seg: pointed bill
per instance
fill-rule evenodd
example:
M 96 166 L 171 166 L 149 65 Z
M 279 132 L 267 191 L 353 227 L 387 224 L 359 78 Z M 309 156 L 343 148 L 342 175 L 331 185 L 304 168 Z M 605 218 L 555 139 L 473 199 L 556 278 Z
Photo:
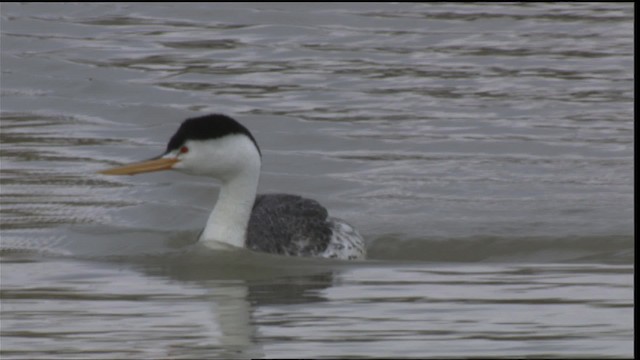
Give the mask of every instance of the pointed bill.
M 122 166 L 99 171 L 98 173 L 105 175 L 132 175 L 142 173 L 159 171 L 171 169 L 173 165 L 180 161 L 175 158 L 161 158 L 163 157 L 130 164 Z

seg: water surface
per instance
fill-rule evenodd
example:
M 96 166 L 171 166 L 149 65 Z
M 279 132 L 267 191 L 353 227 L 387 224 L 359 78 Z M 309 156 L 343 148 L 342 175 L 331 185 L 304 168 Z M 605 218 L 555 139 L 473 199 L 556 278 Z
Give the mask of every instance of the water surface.
M 1 4 L 1 48 L 0 197 L 2 266 L 1 355 L 7 358 L 404 357 L 630 357 L 633 353 L 633 6 L 629 4 L 312 4 L 230 3 Z M 104 167 L 158 155 L 182 119 L 212 112 L 223 112 L 243 122 L 255 135 L 264 153 L 260 192 L 291 192 L 318 199 L 334 214 L 357 226 L 368 241 L 370 261 L 349 263 L 288 259 L 245 252 L 215 253 L 194 242 L 217 196 L 217 184 L 210 179 L 169 172 L 127 177 L 106 177 L 95 173 Z

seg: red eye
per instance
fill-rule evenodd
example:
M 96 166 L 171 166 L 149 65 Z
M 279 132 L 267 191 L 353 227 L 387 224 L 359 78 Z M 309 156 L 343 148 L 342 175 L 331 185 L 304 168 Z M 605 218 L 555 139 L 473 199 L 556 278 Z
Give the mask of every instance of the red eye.
M 179 152 L 185 154 L 183 153 L 187 153 L 189 152 L 189 148 L 186 146 L 182 146 L 179 151 Z

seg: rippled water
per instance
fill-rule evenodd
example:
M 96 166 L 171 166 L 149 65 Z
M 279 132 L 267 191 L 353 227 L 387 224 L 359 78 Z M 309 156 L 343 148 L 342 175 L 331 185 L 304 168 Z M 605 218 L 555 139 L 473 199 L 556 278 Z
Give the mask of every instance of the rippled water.
M 1 4 L 1 42 L 0 203 L 2 238 L 0 352 L 3 358 L 194 358 L 217 357 L 523 357 L 630 357 L 633 353 L 633 55 L 633 4 L 411 4 L 129 3 L 87 4 Z M 356 225 L 368 241 L 370 261 L 349 264 L 303 259 L 286 259 L 247 252 L 214 253 L 193 244 L 217 195 L 217 186 L 209 179 L 173 173 L 108 178 L 94 173 L 108 166 L 158 155 L 182 118 L 221 111 L 239 119 L 253 131 L 264 154 L 260 191 L 298 193 L 320 200 L 332 213 Z

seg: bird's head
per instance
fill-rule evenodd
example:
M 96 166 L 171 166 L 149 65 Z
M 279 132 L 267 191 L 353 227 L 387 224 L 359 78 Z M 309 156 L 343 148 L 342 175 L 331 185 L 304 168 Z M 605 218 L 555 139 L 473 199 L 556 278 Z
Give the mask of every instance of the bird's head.
M 260 150 L 253 136 L 246 127 L 228 116 L 219 114 L 214 114 L 185 120 L 169 141 L 165 153 L 152 159 L 100 171 L 99 173 L 107 175 L 132 175 L 141 173 L 173 169 L 193 174 L 212 176 L 222 181 L 227 181 L 250 169 L 259 168 L 261 155 Z

